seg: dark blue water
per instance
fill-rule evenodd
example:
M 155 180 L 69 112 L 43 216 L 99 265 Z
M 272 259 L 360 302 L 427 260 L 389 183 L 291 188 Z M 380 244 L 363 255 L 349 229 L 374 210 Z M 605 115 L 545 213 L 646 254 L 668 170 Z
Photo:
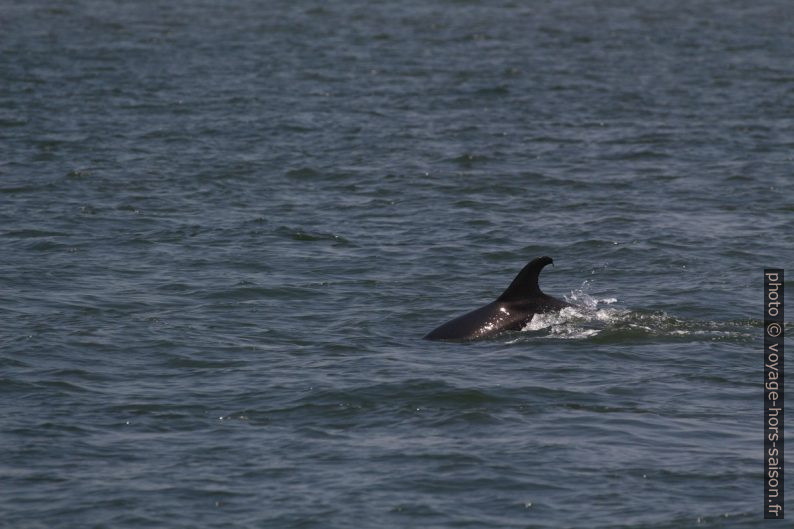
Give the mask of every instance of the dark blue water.
M 760 527 L 762 523 L 762 269 L 794 263 L 794 6 L 786 0 L 759 2 L 476 2 L 155 2 L 6 0 L 0 7 L 0 522 L 3 527 L 521 528 L 601 528 Z M 420 338 L 440 323 L 494 299 L 528 260 L 544 254 L 556 260 L 541 276 L 541 288 L 580 307 L 533 321 L 525 330 L 473 343 L 434 343 Z

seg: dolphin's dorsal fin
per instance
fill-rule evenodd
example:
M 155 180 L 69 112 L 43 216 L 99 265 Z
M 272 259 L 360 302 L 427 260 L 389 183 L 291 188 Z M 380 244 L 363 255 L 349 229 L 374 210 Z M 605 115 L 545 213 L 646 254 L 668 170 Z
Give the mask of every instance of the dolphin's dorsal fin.
M 552 257 L 544 256 L 535 259 L 528 263 L 518 274 L 509 286 L 496 301 L 504 302 L 517 301 L 539 296 L 543 294 L 540 289 L 538 283 L 538 276 L 542 269 L 548 264 L 553 263 Z

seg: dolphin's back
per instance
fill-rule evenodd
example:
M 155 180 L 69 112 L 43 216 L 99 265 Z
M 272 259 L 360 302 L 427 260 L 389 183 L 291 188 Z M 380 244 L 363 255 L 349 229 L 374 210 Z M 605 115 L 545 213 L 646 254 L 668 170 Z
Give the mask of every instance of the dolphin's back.
M 505 319 L 505 313 L 499 310 L 499 302 L 493 302 L 489 304 L 453 319 L 441 325 L 426 335 L 424 338 L 430 340 L 469 340 L 481 337 L 493 330 L 502 323 L 508 323 L 500 321 Z
M 557 311 L 570 305 L 563 301 L 544 294 L 538 287 L 538 276 L 543 267 L 553 262 L 550 257 L 540 257 L 527 264 L 519 273 L 504 293 L 495 301 L 449 321 L 441 325 L 423 337 L 429 340 L 470 340 L 480 338 L 503 331 L 520 330 L 538 313 Z

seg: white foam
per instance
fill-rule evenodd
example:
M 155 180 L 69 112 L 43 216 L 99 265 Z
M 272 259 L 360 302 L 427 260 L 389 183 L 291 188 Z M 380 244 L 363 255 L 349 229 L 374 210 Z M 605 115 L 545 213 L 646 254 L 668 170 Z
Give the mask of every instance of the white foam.
M 685 336 L 697 340 L 741 340 L 753 338 L 752 332 L 748 331 L 746 323 L 687 320 L 672 316 L 662 311 L 654 312 L 632 311 L 613 306 L 618 301 L 615 297 L 597 298 L 587 293 L 589 282 L 585 281 L 580 288 L 565 296 L 565 300 L 573 305 L 554 313 L 537 314 L 522 328 L 523 332 L 538 333 L 552 338 L 569 339 L 587 339 L 604 333 L 630 331 L 633 336 L 673 337 L 680 338 Z
M 541 314 L 537 314 L 523 327 L 522 331 L 534 332 L 545 331 L 551 336 L 564 339 L 585 339 L 599 334 L 603 326 L 619 320 L 627 311 L 611 308 L 598 307 L 602 304 L 611 304 L 618 301 L 614 298 L 599 299 L 587 294 L 584 290 L 590 283 L 586 281 L 580 288 L 565 296 L 565 300 L 575 306 L 567 307 L 558 312 Z

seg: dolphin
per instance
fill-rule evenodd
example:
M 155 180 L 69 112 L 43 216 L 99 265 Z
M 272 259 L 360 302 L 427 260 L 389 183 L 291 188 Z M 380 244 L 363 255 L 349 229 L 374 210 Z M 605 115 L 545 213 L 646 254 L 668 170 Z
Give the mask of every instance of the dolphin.
M 538 283 L 538 275 L 546 265 L 554 263 L 551 257 L 543 256 L 532 260 L 521 270 L 509 286 L 495 301 L 456 318 L 443 324 L 423 337 L 429 340 L 471 340 L 490 336 L 503 331 L 519 331 L 538 313 L 554 312 L 573 305 L 541 292 Z

